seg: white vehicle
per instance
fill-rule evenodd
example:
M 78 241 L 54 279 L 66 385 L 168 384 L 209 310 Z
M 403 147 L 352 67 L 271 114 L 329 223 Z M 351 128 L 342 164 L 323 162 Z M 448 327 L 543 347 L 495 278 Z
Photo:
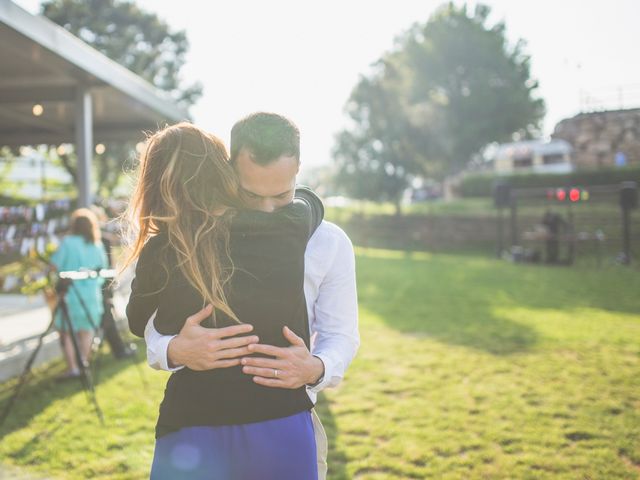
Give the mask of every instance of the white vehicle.
M 493 162 L 495 172 L 499 174 L 530 173 L 567 173 L 573 170 L 571 160 L 572 148 L 570 144 L 563 140 L 555 139 L 547 142 L 540 140 L 523 141 L 498 145 L 490 157 Z

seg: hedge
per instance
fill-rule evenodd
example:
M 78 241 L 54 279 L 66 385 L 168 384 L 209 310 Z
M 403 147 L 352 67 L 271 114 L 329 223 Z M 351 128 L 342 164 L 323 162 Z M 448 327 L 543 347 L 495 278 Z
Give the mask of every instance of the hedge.
M 618 184 L 624 181 L 634 181 L 640 184 L 640 167 L 635 166 L 622 168 L 593 170 L 579 170 L 565 174 L 523 174 L 509 175 L 483 174 L 468 175 L 462 180 L 457 192 L 464 197 L 487 197 L 493 195 L 493 186 L 498 181 L 509 183 L 513 188 L 538 187 L 554 187 L 577 186 L 586 187 L 596 185 Z

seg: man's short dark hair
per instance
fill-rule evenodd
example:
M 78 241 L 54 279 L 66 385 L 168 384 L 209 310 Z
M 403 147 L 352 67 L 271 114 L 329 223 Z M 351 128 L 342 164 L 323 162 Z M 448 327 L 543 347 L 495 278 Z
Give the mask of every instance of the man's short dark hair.
M 254 157 L 255 162 L 261 165 L 266 165 L 276 160 L 282 156 L 295 156 L 299 161 L 300 155 L 300 133 L 296 125 L 286 117 L 274 113 L 262 112 L 256 112 L 236 122 L 231 131 L 230 159 L 234 163 L 242 147 L 250 150 Z

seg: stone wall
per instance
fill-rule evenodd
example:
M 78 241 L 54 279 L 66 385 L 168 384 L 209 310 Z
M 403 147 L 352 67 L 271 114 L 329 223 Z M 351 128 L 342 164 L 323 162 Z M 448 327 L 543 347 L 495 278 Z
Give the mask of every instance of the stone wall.
M 628 165 L 640 165 L 640 108 L 635 109 L 586 113 L 579 114 L 572 118 L 563 120 L 556 125 L 552 138 L 567 140 L 574 148 L 572 161 L 577 168 L 595 168 L 616 166 L 615 159 L 617 151 L 626 154 Z
M 396 217 L 392 216 L 362 217 L 356 215 L 347 222 L 340 224 L 350 236 L 355 245 L 367 247 L 373 247 L 427 250 L 438 251 L 476 249 L 491 251 L 495 248 L 497 225 L 495 217 L 452 217 L 410 216 Z

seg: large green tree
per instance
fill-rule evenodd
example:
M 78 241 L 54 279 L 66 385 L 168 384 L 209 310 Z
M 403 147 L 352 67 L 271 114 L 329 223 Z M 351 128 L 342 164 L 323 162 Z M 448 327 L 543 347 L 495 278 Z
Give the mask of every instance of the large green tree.
M 417 25 L 410 29 L 403 41 L 403 52 L 413 74 L 412 88 L 409 93 L 412 104 L 436 103 L 443 119 L 442 144 L 439 149 L 440 157 L 432 160 L 442 162 L 444 173 L 452 173 L 463 168 L 473 154 L 490 142 L 510 140 L 515 133 L 523 139 L 539 134 L 539 124 L 545 113 L 544 101 L 534 95 L 539 83 L 530 76 L 530 56 L 524 52 L 525 43 L 520 39 L 512 47 L 507 40 L 503 21 L 489 26 L 490 7 L 479 4 L 471 13 L 466 5 L 459 7 L 449 3 L 438 10 L 425 25 Z M 424 128 L 429 128 L 428 119 L 424 123 Z
M 42 3 L 42 14 L 108 57 L 145 79 L 158 88 L 164 91 L 179 105 L 186 109 L 196 102 L 203 92 L 200 83 L 185 85 L 180 76 L 180 71 L 186 60 L 189 45 L 185 31 L 173 31 L 167 23 L 153 13 L 142 10 L 132 2 L 119 0 L 47 0 Z M 107 195 L 118 185 L 133 150 L 134 145 L 112 142 L 107 144 L 105 152 L 97 156 L 94 163 L 99 194 Z M 77 175 L 75 154 L 67 153 L 59 157 L 66 169 L 74 179 Z
M 524 44 L 521 40 L 512 45 L 506 39 L 504 22 L 489 24 L 490 8 L 480 4 L 473 10 L 450 3 L 442 6 L 423 24 L 416 24 L 401 36 L 392 50 L 383 56 L 371 73 L 360 80 L 348 100 L 346 109 L 351 121 L 349 126 L 338 135 L 334 153 L 340 172 L 337 181 L 352 195 L 375 199 L 391 199 L 397 202 L 412 175 L 420 174 L 441 178 L 464 169 L 471 157 L 490 142 L 509 140 L 516 134 L 525 137 L 535 136 L 544 113 L 544 102 L 534 95 L 539 84 L 530 75 L 530 57 L 524 53 Z M 401 170 L 388 168 L 372 168 L 388 164 L 404 166 Z M 388 182 L 388 176 L 394 176 L 394 182 Z M 371 181 L 375 170 L 377 182 Z M 377 187 L 361 186 L 360 182 Z
M 411 116 L 407 114 L 410 106 L 406 104 L 404 92 L 407 88 L 405 82 L 406 76 L 395 70 L 403 65 L 393 65 L 387 61 L 382 60 L 375 65 L 372 73 L 368 76 L 362 77 L 354 89 L 346 108 L 352 125 L 338 134 L 333 156 L 338 164 L 336 186 L 350 194 L 353 198 L 392 201 L 396 206 L 396 212 L 400 214 L 400 202 L 403 191 L 407 188 L 408 182 L 412 175 L 423 173 L 425 160 L 424 151 L 419 147 L 425 144 L 423 134 L 412 122 Z

